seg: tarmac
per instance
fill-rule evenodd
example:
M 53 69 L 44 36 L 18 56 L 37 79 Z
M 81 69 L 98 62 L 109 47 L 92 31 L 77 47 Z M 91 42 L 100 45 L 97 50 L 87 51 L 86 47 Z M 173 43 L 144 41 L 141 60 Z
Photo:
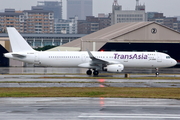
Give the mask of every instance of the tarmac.
M 69 73 L 74 74 L 85 74 L 87 69 L 75 68 L 67 68 L 51 67 L 0 67 L 0 74 L 28 74 L 26 73 L 31 74 L 65 74 Z M 139 74 L 155 74 L 156 70 L 155 69 L 147 68 L 126 68 L 120 73 Z M 179 74 L 180 72 L 180 68 L 160 68 L 159 71 L 160 74 L 166 73 L 167 74 Z
M 29 98 L 0 98 L 0 120 L 40 120 L 38 119 L 47 120 L 120 120 L 118 119 L 127 120 L 180 120 L 180 115 L 179 113 L 180 109 L 180 100 L 172 99 L 157 99 L 135 98 L 62 98 L 57 97 L 53 98 L 49 97 L 47 98 L 43 98 L 39 97 L 35 98 L 27 97 Z M 128 79 L 101 79 L 101 74 L 99 78 L 100 79 L 46 79 L 42 77 L 78 77 L 89 77 L 85 75 L 74 75 L 80 72 L 80 74 L 85 72 L 81 69 L 59 68 L 37 68 L 1 68 L 0 71 L 0 87 L 103 87 L 123 87 L 175 87 L 180 88 L 180 80 L 144 80 L 138 79 L 134 80 Z M 137 77 L 142 76 L 144 77 L 153 76 L 154 70 L 146 69 L 140 69 L 139 71 L 135 69 L 129 69 L 123 72 L 126 73 L 140 73 L 143 71 L 142 75 L 138 75 L 134 74 L 130 76 Z M 162 69 L 160 73 L 170 73 L 167 75 L 160 75 L 161 78 L 162 76 L 169 77 L 180 77 L 180 68 L 170 68 L 168 69 Z M 44 83 L 23 83 L 23 81 L 39 81 Z M 123 73 L 122 75 L 113 74 L 111 77 L 123 77 Z M 53 73 L 59 73 L 63 75 L 57 75 Z M 38 73 L 42 75 L 32 75 Z M 23 74 L 33 74 L 31 75 L 21 75 Z M 52 73 L 55 75 L 48 75 Z M 46 83 L 50 81 L 53 83 Z M 66 73 L 70 74 L 72 75 L 67 75 Z M 144 73 L 147 75 L 143 75 Z
M 180 120 L 180 113 L 179 115 L 180 108 L 180 100 L 166 99 L 157 99 L 125 98 L 0 98 L 0 119 L 3 120 L 41 120 L 39 119 L 46 120 L 120 120 L 118 119 L 127 120 Z
M 105 79 L 100 77 L 99 79 L 89 79 L 88 80 L 88 76 L 82 75 L 66 75 L 66 77 L 83 77 L 81 76 L 87 77 L 87 79 L 75 79 L 59 78 L 57 77 L 61 77 L 64 75 L 0 75 L 0 87 L 144 87 L 163 88 L 180 88 L 180 80 L 168 80 L 156 79 L 150 80 L 146 79 L 123 79 L 123 76 L 122 79 Z M 180 77 L 179 75 L 162 75 L 165 77 Z M 144 75 L 134 75 L 134 77 L 141 77 Z M 53 78 L 50 77 L 55 77 L 55 79 Z M 151 78 L 153 76 L 152 74 Z

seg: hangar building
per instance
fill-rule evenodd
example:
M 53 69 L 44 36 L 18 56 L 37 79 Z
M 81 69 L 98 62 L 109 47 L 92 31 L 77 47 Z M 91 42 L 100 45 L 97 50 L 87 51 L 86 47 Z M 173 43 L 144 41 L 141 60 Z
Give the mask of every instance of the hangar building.
M 109 27 L 106 28 L 80 38 L 65 44 L 61 46 L 66 47 L 77 47 L 81 49 L 83 51 L 89 50 L 96 51 L 146 51 L 156 51 L 163 52 L 168 54 L 173 58 L 180 62 L 180 55 L 178 51 L 180 51 L 180 33 L 172 29 L 162 25 L 155 22 L 135 22 L 131 23 L 118 23 Z

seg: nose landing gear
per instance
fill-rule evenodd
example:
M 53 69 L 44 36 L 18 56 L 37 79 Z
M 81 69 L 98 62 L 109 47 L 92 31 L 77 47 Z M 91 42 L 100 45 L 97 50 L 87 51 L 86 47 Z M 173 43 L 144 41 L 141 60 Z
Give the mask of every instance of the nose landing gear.
M 159 73 L 158 68 L 155 68 L 156 72 L 155 74 L 157 78 L 159 75 Z

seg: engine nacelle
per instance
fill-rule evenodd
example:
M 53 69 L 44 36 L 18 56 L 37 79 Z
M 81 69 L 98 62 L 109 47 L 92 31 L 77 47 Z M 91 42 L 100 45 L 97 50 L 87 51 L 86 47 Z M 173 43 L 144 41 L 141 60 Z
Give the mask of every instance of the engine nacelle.
M 106 68 L 107 71 L 110 72 L 122 72 L 123 68 L 124 70 L 124 65 L 120 64 L 111 64 L 113 65 L 108 65 Z

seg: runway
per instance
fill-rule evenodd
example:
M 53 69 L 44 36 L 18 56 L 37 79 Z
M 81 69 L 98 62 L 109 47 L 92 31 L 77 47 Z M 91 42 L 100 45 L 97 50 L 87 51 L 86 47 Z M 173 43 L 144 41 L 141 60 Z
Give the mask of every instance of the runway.
M 117 75 L 122 79 L 107 79 L 99 77 L 99 79 L 89 79 L 88 80 L 88 76 L 84 75 L 68 75 L 67 74 L 65 78 L 64 75 L 0 75 L 0 83 L 1 81 L 0 87 L 147 87 L 170 88 L 180 88 L 180 80 L 169 80 L 155 79 L 151 80 L 141 79 L 123 79 L 123 75 Z M 77 77 L 83 77 L 81 76 L 87 77 L 87 79 L 67 79 L 66 77 L 72 77 L 70 78 Z M 164 75 L 164 77 L 180 77 L 180 75 Z M 133 75 L 133 77 L 142 77 L 146 75 L 144 75 Z M 50 78 L 53 77 L 55 78 Z
M 67 73 L 74 74 L 85 74 L 87 69 L 77 68 L 67 68 L 51 67 L 1 67 L 0 70 L 0 74 L 69 74 Z M 154 74 L 156 72 L 155 69 L 147 68 L 126 68 L 122 71 L 123 75 L 124 73 L 135 74 Z M 162 74 L 179 74 L 180 72 L 180 68 L 161 68 L 160 70 L 159 68 L 159 73 Z
M 170 99 L 159 99 L 125 98 L 58 98 L 54 98 L 50 97 L 46 98 L 31 98 L 0 98 L 0 120 L 40 120 L 38 119 L 47 120 L 120 120 L 118 119 L 127 120 L 179 120 L 180 118 L 179 112 L 180 110 L 180 100 Z M 68 74 L 64 73 L 63 69 L 55 68 L 18 68 L 17 70 L 14 68 L 2 68 L 0 71 L 0 88 L 7 87 L 68 87 L 132 87 L 159 87 L 159 88 L 163 87 L 180 88 L 180 80 L 161 80 L 155 79 L 151 80 L 147 79 L 123 79 L 124 75 L 122 74 L 119 75 L 115 74 L 111 75 L 107 75 L 107 77 L 121 77 L 121 79 L 103 79 L 100 77 L 106 77 L 106 75 L 100 76 L 96 79 L 71 79 L 63 78 L 59 79 L 58 77 L 89 77 L 86 75 L 78 75 L 85 72 L 78 69 L 72 69 L 66 68 L 65 70 Z M 144 75 L 142 74 L 131 74 L 130 77 L 152 77 L 155 75 L 151 74 L 155 71 L 141 69 L 140 71 L 136 71 L 128 69 L 128 71 L 139 73 L 144 70 L 144 72 L 149 74 Z M 171 73 L 168 75 L 162 75 L 159 77 L 180 77 L 177 73 L 180 72 L 180 69 L 173 68 L 171 69 L 166 69 L 162 70 L 165 74 L 166 72 Z M 54 72 L 55 73 L 60 73 L 60 75 L 52 74 L 54 75 L 48 75 Z M 31 74 L 29 75 L 22 75 L 24 74 Z M 8 72 L 5 74 L 2 72 Z M 38 72 L 41 75 L 37 75 Z
M 109 119 L 113 120 L 117 120 L 121 119 L 126 120 L 160 120 L 164 119 L 173 120 L 180 120 L 180 113 L 179 115 L 180 108 L 180 100 L 160 99 L 139 99 L 133 98 L 135 99 L 127 98 L 0 98 L 0 119 L 5 120 L 37 120 L 41 119 L 44 120 L 109 120 Z

